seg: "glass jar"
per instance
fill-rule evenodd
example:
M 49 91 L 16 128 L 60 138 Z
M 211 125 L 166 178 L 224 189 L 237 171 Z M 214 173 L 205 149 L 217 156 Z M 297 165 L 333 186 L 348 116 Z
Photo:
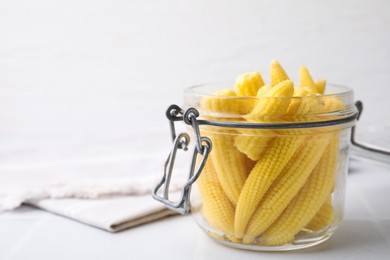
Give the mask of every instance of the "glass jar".
M 352 90 L 346 87 L 334 85 L 327 85 L 328 90 L 331 94 L 300 97 L 248 97 L 212 94 L 217 90 L 229 88 L 232 84 L 221 83 L 195 86 L 187 89 L 184 95 L 184 110 L 177 109 L 168 113 L 168 118 L 177 116 L 177 120 L 170 120 L 174 130 L 174 121 L 183 120 L 193 129 L 192 138 L 197 141 L 189 179 L 182 193 L 188 195 L 194 182 L 190 205 L 186 200 L 176 203 L 176 209 L 188 205 L 198 224 L 210 237 L 228 246 L 244 249 L 267 251 L 291 250 L 313 246 L 327 240 L 339 226 L 343 218 L 345 191 L 351 128 L 354 124 L 357 117 L 357 110 L 354 103 Z M 176 139 L 176 148 L 186 146 L 190 139 L 179 135 Z M 168 159 L 164 169 L 172 169 L 174 161 Z M 283 112 L 272 108 L 286 106 Z

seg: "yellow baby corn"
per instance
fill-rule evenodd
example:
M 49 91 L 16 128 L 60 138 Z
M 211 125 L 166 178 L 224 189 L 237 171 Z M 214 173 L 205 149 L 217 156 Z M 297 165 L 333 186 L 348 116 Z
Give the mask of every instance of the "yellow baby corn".
M 264 195 L 268 189 L 281 172 L 293 155 L 303 140 L 304 136 L 298 136 L 296 137 L 283 137 L 275 138 L 269 147 L 261 158 L 256 164 L 250 173 L 240 194 L 236 209 L 235 218 L 235 233 L 238 238 L 242 238 L 247 227 L 248 223 Z
M 340 97 L 336 96 L 325 96 L 321 97 L 323 105 L 322 111 L 321 114 L 323 115 L 316 116 L 317 121 L 325 120 L 329 120 L 337 118 L 341 116 L 336 113 L 345 109 L 345 106 L 342 99 Z M 332 127 L 335 129 L 338 129 L 337 125 L 336 127 Z
M 299 98 L 296 97 L 302 97 L 310 95 L 311 93 L 310 89 L 306 87 L 296 87 L 298 88 L 294 88 L 294 92 L 293 97 L 295 98 L 292 98 L 290 104 L 286 113 L 288 115 L 293 115 L 297 114 L 299 108 L 302 102 L 303 101 Z
M 240 130 L 240 134 L 236 136 L 234 144 L 237 149 L 243 153 L 250 159 L 253 161 L 257 161 L 268 147 L 270 142 L 272 139 L 271 130 Z
M 249 121 L 255 122 L 262 121 L 270 121 L 282 114 L 285 113 L 290 101 L 289 97 L 293 95 L 293 82 L 287 79 L 271 89 L 269 86 L 264 86 L 258 91 L 258 95 L 262 96 L 256 106 L 250 114 L 244 117 Z M 267 147 L 268 143 L 272 140 L 270 136 L 267 136 L 269 132 L 254 130 L 239 130 L 243 134 L 237 136 L 234 144 L 237 149 L 248 156 L 252 160 L 258 160 Z
M 249 223 L 243 239 L 243 243 L 252 243 L 256 237 L 266 230 L 278 217 L 288 205 L 302 187 L 323 154 L 330 138 L 329 134 L 320 136 L 312 136 L 307 141 L 303 142 L 298 151 L 294 155 L 285 167 L 281 175 L 274 182 L 267 192 Z
M 332 202 L 332 198 L 331 193 L 327 199 L 313 218 L 305 228 L 309 229 L 313 231 L 319 231 L 325 228 L 331 224 L 334 219 Z M 345 106 L 341 99 L 337 97 L 325 97 L 323 101 L 324 104 L 322 108 L 322 113 L 333 112 L 340 110 L 345 108 Z M 316 84 L 320 92 L 325 90 L 326 80 L 319 80 Z M 332 133 L 331 136 L 331 141 L 337 145 L 340 137 L 338 133 Z M 327 160 L 325 156 L 335 156 L 328 153 L 323 156 L 323 160 Z M 334 158 L 329 158 L 329 160 L 334 160 Z M 327 149 L 331 149 L 330 145 Z M 333 188 L 335 184 L 333 181 Z M 318 87 L 322 85 L 324 87 Z
M 270 89 L 271 91 L 271 86 L 267 85 L 265 85 L 261 87 L 258 91 L 256 95 L 257 97 L 261 97 L 266 96 L 267 93 Z
M 295 89 L 294 93 L 295 99 L 293 97 L 286 114 L 285 119 L 291 121 L 313 121 L 315 118 L 315 114 L 323 110 L 323 104 L 321 99 L 315 96 L 315 95 L 311 89 L 307 87 L 299 87 Z
M 271 131 L 249 130 L 239 130 L 243 134 L 236 136 L 235 145 L 237 149 L 246 154 L 250 159 L 255 161 L 258 160 L 268 146 L 269 142 L 273 139 L 270 137 L 276 133 Z M 322 105 L 321 100 L 313 96 L 312 98 L 306 98 L 305 100 L 297 99 L 292 98 L 287 113 L 281 110 L 277 113 L 286 113 L 286 116 L 282 117 L 288 120 L 299 121 L 310 121 L 314 119 L 314 116 L 310 116 L 322 110 Z M 311 95 L 311 90 L 306 87 L 301 87 L 296 91 L 300 96 Z
M 204 168 L 197 181 L 197 185 L 202 198 L 203 203 L 202 208 L 202 212 L 204 216 L 207 220 L 211 227 L 215 228 L 216 230 L 220 230 L 228 234 L 233 234 L 234 214 L 234 208 L 233 206 L 224 192 L 220 184 L 211 158 L 209 158 Z
M 319 92 L 316 85 L 311 76 L 308 70 L 305 66 L 301 66 L 299 71 L 300 77 L 300 86 L 305 87 L 309 87 L 313 92 L 318 93 L 320 93 Z
M 234 206 L 237 204 L 239 196 L 249 172 L 248 169 L 248 163 L 247 165 L 248 158 L 242 153 L 233 146 L 234 140 L 234 135 L 223 133 L 214 133 L 209 135 L 211 138 L 213 145 L 213 149 L 211 153 L 211 157 L 213 161 L 216 172 L 222 188 Z
M 294 110 L 295 115 L 292 115 L 290 119 L 296 121 L 300 120 L 306 121 L 310 121 L 315 118 L 309 118 L 306 114 L 314 114 L 321 111 L 323 107 L 321 100 L 315 97 L 302 99 L 296 106 Z M 244 223 L 244 221 L 248 221 L 248 216 L 244 214 L 241 221 L 237 216 L 238 214 L 241 197 L 244 194 L 245 188 L 250 179 L 253 178 L 252 171 L 246 183 L 240 196 L 240 199 L 236 210 L 235 227 L 236 235 L 241 238 L 245 230 L 241 230 L 246 228 L 247 223 Z M 304 148 L 311 149 L 310 154 L 313 155 L 313 154 L 317 155 L 316 161 L 313 159 L 311 162 L 310 167 L 307 167 L 307 172 L 306 178 L 311 171 L 322 154 L 329 138 L 327 138 L 324 143 L 322 143 L 320 147 L 316 147 L 313 143 L 310 146 L 309 144 Z M 267 226 L 260 226 L 258 231 L 253 228 L 253 234 L 249 234 L 245 242 L 251 242 L 253 236 L 257 236 L 259 234 L 264 231 Z M 303 140 L 302 135 L 291 137 L 284 137 L 285 140 L 289 139 L 297 145 L 299 145 Z M 304 88 L 302 90 L 298 90 L 298 92 L 302 92 L 301 95 L 311 95 L 312 90 Z M 279 133 L 290 134 L 297 134 L 293 131 L 285 131 L 283 130 Z M 266 225 L 272 224 L 272 222 L 281 212 L 278 212 L 276 216 L 271 217 L 272 221 Z M 262 215 L 256 219 L 257 220 L 252 223 L 261 222 Z M 277 176 L 279 172 L 277 170 L 272 173 Z M 283 158 L 283 155 L 275 155 L 280 157 L 277 159 Z M 256 169 L 257 164 L 263 159 L 261 157 L 254 169 Z M 303 174 L 301 181 L 304 181 L 305 179 Z M 265 190 L 266 192 L 269 186 L 266 185 Z M 257 203 L 259 203 L 262 195 L 258 199 Z M 270 180 L 269 185 L 271 185 L 273 180 Z M 252 228 L 247 227 L 247 230 L 252 230 Z M 283 138 L 281 137 L 277 137 L 276 140 Z M 267 149 L 271 149 L 273 144 Z M 294 197 L 292 196 L 288 199 L 290 200 Z M 283 210 L 286 206 L 288 205 L 283 205 Z M 254 202 L 248 202 L 250 205 Z M 292 192 L 296 193 L 298 190 Z M 291 152 L 294 153 L 295 149 Z M 300 131 L 298 134 L 302 134 Z M 300 158 L 306 158 L 304 156 Z M 288 163 L 285 160 L 284 163 Z M 266 154 L 261 156 L 266 156 Z M 271 193 L 273 191 L 268 191 Z M 244 204 L 246 202 L 241 202 Z M 250 211 L 254 209 L 250 209 L 249 213 Z M 315 152 L 318 150 L 318 153 Z M 248 151 L 245 152 L 248 154 Z M 254 205 L 257 207 L 257 204 Z M 237 145 L 237 141 L 235 144 Z M 290 158 L 286 159 L 289 160 Z
M 230 114 L 236 114 L 241 115 L 248 114 L 253 108 L 255 104 L 255 99 L 252 100 L 235 98 L 228 98 L 231 97 L 236 97 L 236 92 L 232 89 L 227 89 L 225 90 L 216 91 L 213 96 L 203 97 L 200 102 L 200 106 L 203 111 L 211 112 L 220 112 Z
M 301 86 L 294 89 L 294 97 L 300 97 L 309 96 L 315 94 L 316 94 L 312 89 L 308 87 L 303 87 Z
M 329 144 L 323 156 L 306 183 L 297 195 L 282 214 L 259 239 L 259 243 L 262 245 L 273 246 L 281 245 L 290 242 L 299 231 L 306 226 L 318 211 L 323 204 L 332 189 L 334 177 L 336 168 L 338 148 L 338 140 L 334 139 Z
M 238 76 L 235 85 L 235 93 L 239 96 L 256 96 L 256 95 L 258 91 L 264 84 L 264 82 L 259 72 L 254 72 L 250 73 L 246 73 Z
M 290 101 L 289 97 L 291 97 L 293 93 L 293 81 L 287 80 L 280 83 L 271 89 L 269 86 L 264 86 L 258 90 L 258 95 L 260 95 L 260 99 L 256 106 L 250 114 L 244 117 L 249 121 L 255 122 L 262 121 L 270 121 L 278 118 L 281 114 L 285 113 Z M 237 136 L 234 143 L 238 150 L 247 155 L 252 160 L 258 160 L 271 140 L 271 136 L 267 136 L 270 132 L 254 130 L 239 130 L 243 134 Z
M 317 81 L 316 84 L 317 89 L 319 94 L 323 94 L 325 93 L 326 85 L 326 81 L 325 79 L 321 79 Z
M 286 80 L 279 83 L 267 92 L 264 98 L 260 98 L 260 99 L 252 111 L 247 115 L 243 117 L 252 122 L 265 122 L 270 120 L 274 118 L 275 116 L 280 115 L 285 113 L 290 103 L 290 97 L 292 97 L 294 92 L 294 87 L 293 82 L 289 80 Z
M 273 60 L 271 63 L 270 70 L 271 86 L 275 86 L 281 82 L 289 79 L 288 75 L 287 74 L 283 68 L 277 60 Z
M 334 219 L 334 215 L 331 196 L 329 196 L 327 200 L 324 203 L 316 214 L 313 218 L 305 228 L 309 229 L 316 232 L 322 230 L 328 226 L 332 223 Z
M 345 106 L 341 98 L 334 96 L 330 96 L 328 97 L 324 97 L 323 100 L 324 104 L 323 111 L 324 113 L 335 112 L 345 109 Z

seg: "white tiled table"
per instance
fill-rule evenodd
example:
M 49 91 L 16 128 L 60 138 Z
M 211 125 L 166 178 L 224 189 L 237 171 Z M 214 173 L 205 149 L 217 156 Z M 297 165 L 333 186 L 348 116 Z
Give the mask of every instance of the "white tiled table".
M 341 227 L 331 239 L 323 244 L 306 250 L 278 253 L 267 253 L 246 251 L 229 248 L 219 244 L 206 236 L 196 225 L 191 216 L 184 217 L 178 216 L 168 218 L 115 234 L 108 233 L 43 211 L 26 206 L 16 211 L 0 215 L 0 259 L 151 259 L 155 258 L 164 259 L 236 259 L 240 258 L 251 259 L 322 259 L 388 259 L 390 252 L 390 205 L 388 201 L 390 194 L 390 167 L 357 161 L 352 161 L 350 174 L 348 180 L 345 221 Z

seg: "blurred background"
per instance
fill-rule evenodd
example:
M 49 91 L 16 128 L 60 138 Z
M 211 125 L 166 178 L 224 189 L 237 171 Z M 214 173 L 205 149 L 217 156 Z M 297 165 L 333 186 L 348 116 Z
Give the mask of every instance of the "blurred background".
M 315 78 L 325 78 L 330 82 L 349 86 L 355 90 L 355 97 L 364 101 L 365 109 L 362 121 L 377 124 L 390 124 L 389 84 L 390 80 L 390 2 L 385 0 L 313 1 L 305 0 L 289 1 L 285 0 L 263 1 L 248 0 L 240 1 L 215 0 L 211 1 L 189 1 L 169 0 L 165 1 L 83 0 L 50 1 L 46 0 L 1 0 L 0 5 L 0 161 L 6 169 L 15 158 L 30 158 L 39 151 L 47 150 L 46 155 L 55 153 L 57 147 L 68 143 L 87 142 L 91 144 L 105 140 L 115 140 L 127 149 L 120 138 L 137 133 L 161 129 L 161 138 L 165 138 L 169 146 L 168 125 L 164 116 L 165 109 L 172 103 L 181 104 L 184 87 L 196 84 L 222 80 L 233 80 L 240 73 L 257 70 L 268 76 L 268 67 L 271 59 L 278 59 L 293 79 L 297 80 L 299 65 L 307 65 Z M 70 147 L 67 154 L 77 154 L 77 149 Z

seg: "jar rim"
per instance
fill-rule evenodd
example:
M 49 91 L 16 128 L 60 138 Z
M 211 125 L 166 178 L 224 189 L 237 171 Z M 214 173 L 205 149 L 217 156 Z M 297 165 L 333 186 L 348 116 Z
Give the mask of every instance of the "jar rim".
M 217 81 L 215 82 L 205 83 L 193 85 L 185 88 L 184 93 L 185 94 L 193 95 L 201 97 L 214 97 L 218 96 L 219 98 L 234 99 L 244 99 L 253 100 L 265 98 L 280 99 L 286 99 L 284 98 L 293 99 L 311 99 L 318 96 L 327 98 L 334 97 L 344 97 L 353 96 L 353 89 L 344 85 L 331 83 L 327 83 L 327 89 L 329 88 L 333 90 L 337 90 L 337 92 L 331 91 L 330 93 L 310 96 L 298 97 L 299 96 L 291 97 L 286 96 L 282 97 L 277 97 L 255 96 L 232 96 L 216 94 L 214 92 L 218 90 L 226 89 L 230 88 L 231 90 L 234 85 L 234 82 L 224 81 L 219 82 Z M 209 88 L 214 86 L 215 87 L 214 91 L 204 91 Z
M 327 90 L 332 93 L 324 94 L 320 94 L 301 97 L 296 97 L 286 96 L 282 97 L 252 96 L 233 96 L 214 94 L 218 90 L 228 89 L 233 90 L 234 83 L 230 82 L 218 82 L 214 83 L 200 84 L 186 88 L 184 92 L 184 106 L 186 109 L 192 107 L 198 109 L 202 119 L 207 119 L 207 117 L 211 117 L 220 121 L 230 122 L 235 121 L 240 122 L 243 120 L 256 124 L 262 122 L 268 124 L 279 124 L 284 125 L 292 122 L 319 121 L 331 121 L 335 119 L 340 120 L 349 119 L 353 120 L 357 113 L 357 109 L 354 103 L 354 96 L 352 88 L 337 84 L 327 84 Z M 317 111 L 315 110 L 310 113 L 304 112 L 292 115 L 279 112 L 268 114 L 263 118 L 258 118 L 250 113 L 250 108 L 260 100 L 278 100 L 282 101 L 288 99 L 290 103 L 294 100 L 301 102 L 325 102 L 334 102 L 334 100 L 338 100 L 343 103 L 343 107 L 335 106 L 331 106 L 329 110 L 323 111 Z M 216 104 L 224 106 L 224 109 L 207 107 L 202 107 L 202 100 L 208 100 L 209 97 L 212 100 L 217 97 L 220 102 L 211 104 Z M 248 101 L 249 106 L 243 105 Z M 221 101 L 226 100 L 226 102 Z

